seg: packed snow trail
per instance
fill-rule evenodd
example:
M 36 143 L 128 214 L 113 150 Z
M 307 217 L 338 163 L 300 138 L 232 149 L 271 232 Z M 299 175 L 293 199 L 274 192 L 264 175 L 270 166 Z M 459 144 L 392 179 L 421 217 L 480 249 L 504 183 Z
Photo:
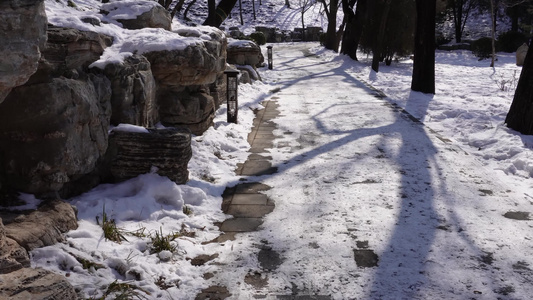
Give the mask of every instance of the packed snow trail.
M 498 179 L 471 156 L 443 137 L 438 136 L 407 113 L 390 104 L 382 95 L 364 85 L 356 77 L 365 74 L 350 74 L 341 60 L 326 62 L 310 54 L 308 44 L 283 44 L 274 46 L 274 69 L 262 75 L 280 89 L 273 97 L 280 105 L 281 116 L 275 120 L 279 127 L 275 132 L 278 136 L 270 153 L 279 173 L 248 180 L 262 182 L 272 187 L 267 193 L 277 207 L 268 215 L 259 231 L 239 235 L 220 258 L 223 265 L 214 280 L 228 287 L 233 299 L 274 298 L 281 296 L 315 296 L 320 299 L 529 299 L 533 292 L 531 221 L 506 218 L 503 214 L 531 210 L 531 204 L 525 197 L 498 183 Z M 245 283 L 244 278 L 254 276 L 266 285 Z

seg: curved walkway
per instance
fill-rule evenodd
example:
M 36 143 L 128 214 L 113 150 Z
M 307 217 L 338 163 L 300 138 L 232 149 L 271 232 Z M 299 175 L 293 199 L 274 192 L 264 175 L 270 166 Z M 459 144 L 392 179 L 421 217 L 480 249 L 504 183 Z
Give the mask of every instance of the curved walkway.
M 238 188 L 226 194 L 225 209 L 237 216 L 232 227 L 222 224 L 222 229 L 234 235 L 240 231 L 235 240 L 224 245 L 225 252 L 220 256 L 220 269 L 211 281 L 228 289 L 216 297 L 234 299 L 520 299 L 515 295 L 533 295 L 533 272 L 525 258 L 520 257 L 521 249 L 532 246 L 530 228 L 527 223 L 507 218 L 508 212 L 524 207 L 512 190 L 500 184 L 491 172 L 485 169 L 472 157 L 444 138 L 438 136 L 404 111 L 392 105 L 379 93 L 357 80 L 342 60 L 325 62 L 310 54 L 307 44 L 275 45 L 274 69 L 264 76 L 279 86 L 281 90 L 267 104 L 265 124 L 258 118 L 250 159 L 238 170 L 255 184 Z M 268 105 L 279 105 L 280 116 L 269 113 Z M 486 228 L 475 225 L 488 219 L 494 221 Z M 504 240 L 492 239 L 493 233 L 508 237 Z M 248 191 L 257 196 L 243 197 Z

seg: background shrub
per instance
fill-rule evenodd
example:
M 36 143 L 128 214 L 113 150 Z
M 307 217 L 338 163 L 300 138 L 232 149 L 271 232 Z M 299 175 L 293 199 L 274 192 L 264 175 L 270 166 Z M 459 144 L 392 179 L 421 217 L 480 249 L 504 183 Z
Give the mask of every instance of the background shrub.
M 511 53 L 515 52 L 522 44 L 527 42 L 527 38 L 524 33 L 519 32 L 515 32 L 509 31 L 499 35 L 498 40 L 498 50 L 501 51 Z
M 260 46 L 266 44 L 266 38 L 263 32 L 255 32 L 251 34 L 250 33 L 250 38 L 254 41 L 255 41 L 256 44 Z
M 484 37 L 479 39 L 472 42 L 471 45 L 471 49 L 473 54 L 477 57 L 481 59 L 490 58 L 492 54 L 492 39 L 487 37 Z

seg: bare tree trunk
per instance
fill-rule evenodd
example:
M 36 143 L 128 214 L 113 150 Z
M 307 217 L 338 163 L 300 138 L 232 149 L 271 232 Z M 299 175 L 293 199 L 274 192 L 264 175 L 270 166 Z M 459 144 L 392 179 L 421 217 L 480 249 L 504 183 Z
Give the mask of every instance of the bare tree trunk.
M 252 1 L 253 13 L 253 19 L 256 20 L 256 11 L 255 4 L 255 0 L 250 0 Z
M 326 49 L 334 50 L 336 52 L 338 51 L 337 32 L 337 27 L 336 23 L 338 6 L 338 0 L 330 0 L 329 5 L 329 9 L 325 0 L 320 0 L 323 6 L 328 20 L 328 24 L 326 34 L 324 45 Z
M 343 14 L 344 15 L 343 20 L 345 23 L 345 29 L 342 36 L 342 44 L 340 52 L 348 55 L 353 59 L 357 60 L 356 55 L 354 59 L 350 53 L 353 48 L 353 42 L 354 28 L 355 19 L 354 6 L 357 0 L 342 0 L 342 4 Z
M 461 0 L 452 0 L 452 8 L 454 19 L 454 24 L 456 43 L 460 43 L 462 39 L 462 30 L 461 32 L 462 19 L 463 1 Z
M 168 9 L 172 3 L 173 0 L 159 0 L 158 3 L 163 7 L 168 10 Z
M 306 10 L 303 8 L 302 7 L 301 16 L 302 32 L 302 41 L 306 41 L 305 26 L 304 19 L 304 15 Z
M 208 5 L 208 16 L 207 18 L 203 24 L 204 25 L 210 26 L 217 27 L 216 21 L 217 23 L 216 16 L 216 4 L 215 0 L 209 0 L 207 1 Z
M 495 63 L 496 52 L 495 47 L 495 39 L 496 23 L 494 5 L 494 0 L 490 0 L 492 24 L 491 29 L 491 43 L 492 49 L 491 62 L 490 67 L 494 67 Z
M 290 9 L 291 8 L 289 0 L 285 0 L 285 6 Z
M 348 4 L 348 14 L 351 13 L 354 17 L 348 17 L 345 31 L 343 35 L 343 40 L 341 49 L 341 53 L 348 55 L 353 59 L 357 61 L 357 51 L 359 44 L 360 39 L 363 32 L 364 22 L 366 15 L 367 0 L 342 0 Z M 355 1 L 357 2 L 354 14 L 353 12 L 353 8 Z M 345 17 L 347 13 L 345 10 Z
M 435 22 L 436 0 L 416 0 L 416 9 L 417 13 L 415 39 L 413 72 L 412 77 L 411 89 L 414 91 L 433 94 L 435 93 Z
M 198 0 L 192 0 L 189 4 L 184 12 L 184 18 L 185 20 L 189 20 L 189 21 L 191 20 L 187 18 L 187 15 L 190 9 L 195 3 Z
M 519 11 L 519 6 L 517 5 L 518 6 L 513 6 L 509 8 L 508 9 L 511 20 L 511 31 L 516 32 L 518 32 Z
M 452 0 L 452 8 L 454 19 L 454 25 L 456 41 L 459 44 L 462 40 L 462 35 L 467 21 L 471 11 L 474 6 L 474 0 Z M 466 7 L 463 6 L 466 4 Z
M 344 33 L 344 32 L 346 26 L 346 22 L 344 18 L 337 32 L 335 37 L 336 39 L 334 47 L 335 47 L 335 51 L 338 52 L 341 40 Z
M 518 83 L 511 106 L 506 118 L 505 122 L 509 128 L 513 129 L 523 134 L 529 135 L 533 135 L 533 45 L 530 44 L 529 47 Z
M 171 19 L 173 19 L 176 14 L 177 13 L 182 10 L 185 0 L 179 0 L 179 1 L 176 5 L 171 12 Z
M 214 16 L 214 22 L 211 24 L 207 24 L 208 21 L 210 17 L 208 15 L 208 17 L 204 23 L 204 25 L 209 25 L 214 27 L 218 27 L 221 25 L 231 12 L 235 5 L 237 1 L 238 0 L 221 0 L 216 7 L 213 14 Z
M 381 16 L 379 30 L 376 37 L 372 51 L 373 53 L 372 68 L 375 72 L 379 72 L 379 63 L 381 59 L 384 35 L 385 33 L 388 16 L 390 10 L 390 6 L 391 0 L 386 0 L 383 5 L 382 15 Z
M 239 0 L 239 9 L 240 21 L 241 25 L 244 25 L 243 17 L 242 4 L 242 0 Z

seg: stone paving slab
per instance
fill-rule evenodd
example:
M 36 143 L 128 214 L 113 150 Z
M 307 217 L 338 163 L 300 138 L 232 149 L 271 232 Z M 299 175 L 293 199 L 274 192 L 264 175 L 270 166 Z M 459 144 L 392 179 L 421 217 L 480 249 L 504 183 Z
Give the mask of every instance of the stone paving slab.
M 260 169 L 254 168 L 248 168 L 244 167 L 242 170 L 241 175 L 250 176 L 260 176 L 269 175 L 277 173 L 278 169 L 277 167 L 272 167 Z
M 260 133 L 258 132 L 255 136 L 254 141 L 255 139 L 259 139 L 272 140 L 276 138 L 276 136 L 274 134 L 270 133 Z
M 232 199 L 231 205 L 267 205 L 268 201 L 268 197 L 267 196 L 263 194 L 258 194 L 249 193 L 245 194 L 235 194 Z
M 252 146 L 249 150 L 250 153 L 268 153 L 268 151 L 266 149 L 272 148 L 272 144 L 268 145 L 264 145 L 256 146 Z
M 236 186 L 235 194 L 236 193 L 241 194 L 248 193 L 252 194 L 261 192 L 269 190 L 270 188 L 269 186 L 258 182 L 251 182 L 249 183 L 243 183 Z
M 259 127 L 257 130 L 258 133 L 267 132 L 271 132 L 276 129 L 277 129 L 277 126 L 273 124 L 271 125 L 264 125 L 264 124 L 260 126 Z
M 270 138 L 262 138 L 264 139 L 259 138 L 255 138 L 253 143 L 252 148 L 257 147 L 268 146 L 269 148 L 272 147 L 273 143 L 272 139 Z
M 259 182 L 243 182 L 235 186 L 226 188 L 222 196 L 223 197 L 222 208 L 223 212 L 234 217 L 226 220 L 219 225 L 222 234 L 211 242 L 223 243 L 227 241 L 238 239 L 238 234 L 257 230 L 263 222 L 263 217 L 275 209 L 275 204 L 267 195 L 260 193 L 271 189 L 268 185 L 263 184 Z M 277 172 L 277 167 L 272 167 L 271 161 L 272 157 L 267 155 L 261 155 L 258 153 L 268 153 L 268 149 L 273 147 L 273 141 L 276 137 L 272 132 L 277 128 L 275 123 L 269 121 L 279 116 L 279 111 L 277 111 L 278 104 L 273 101 L 263 102 L 265 109 L 256 112 L 256 117 L 253 122 L 254 126 L 248 135 L 247 139 L 251 146 L 249 156 L 245 162 L 237 165 L 236 174 L 243 176 L 242 180 L 247 181 L 246 176 L 258 176 L 272 174 Z M 211 299 L 208 297 L 214 297 L 213 299 L 226 299 L 230 294 L 224 287 L 214 286 L 212 291 L 208 289 L 197 295 L 197 299 Z
M 274 206 L 268 205 L 237 205 L 234 204 L 230 205 L 227 213 L 232 215 L 236 218 L 261 218 L 267 214 L 273 211 Z
M 237 218 L 229 219 L 222 223 L 220 230 L 226 232 L 248 232 L 255 231 L 263 222 L 262 218 L 248 218 L 241 217 Z
M 268 159 L 266 160 L 270 160 L 273 158 L 270 156 L 262 155 L 255 153 L 253 153 L 249 155 L 248 160 L 252 161 L 253 160 L 263 160 Z

